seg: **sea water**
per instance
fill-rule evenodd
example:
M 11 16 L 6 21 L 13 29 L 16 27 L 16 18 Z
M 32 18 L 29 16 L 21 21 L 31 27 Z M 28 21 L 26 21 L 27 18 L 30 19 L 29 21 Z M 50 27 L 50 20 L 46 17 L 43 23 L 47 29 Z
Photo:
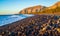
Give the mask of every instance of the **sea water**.
M 28 14 L 18 14 L 16 15 L 0 15 L 0 26 L 1 26 L 11 23 L 21 20 L 28 17 L 35 16 L 31 14 L 30 15 Z

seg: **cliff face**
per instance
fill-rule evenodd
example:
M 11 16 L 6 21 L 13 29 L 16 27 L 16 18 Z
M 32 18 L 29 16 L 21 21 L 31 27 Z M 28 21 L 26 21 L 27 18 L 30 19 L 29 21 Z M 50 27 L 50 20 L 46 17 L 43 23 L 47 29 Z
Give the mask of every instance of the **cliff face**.
M 20 11 L 20 14 L 32 14 L 33 13 L 42 11 L 42 10 L 47 7 L 42 6 L 38 5 L 40 6 L 35 6 L 24 9 Z
M 60 1 L 58 2 L 53 5 L 49 7 L 42 6 L 40 5 L 27 8 L 20 11 L 19 14 L 60 14 Z

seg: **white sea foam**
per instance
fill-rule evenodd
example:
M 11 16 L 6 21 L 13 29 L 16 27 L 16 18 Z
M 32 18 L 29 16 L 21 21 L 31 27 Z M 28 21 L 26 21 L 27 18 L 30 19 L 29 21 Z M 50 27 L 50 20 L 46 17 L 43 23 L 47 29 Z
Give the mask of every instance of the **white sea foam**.
M 28 17 L 33 16 L 34 15 L 23 14 L 25 15 L 20 14 L 22 15 L 13 15 L 5 17 L 0 17 L 3 19 L 0 19 L 0 26 L 4 25 L 15 22 Z

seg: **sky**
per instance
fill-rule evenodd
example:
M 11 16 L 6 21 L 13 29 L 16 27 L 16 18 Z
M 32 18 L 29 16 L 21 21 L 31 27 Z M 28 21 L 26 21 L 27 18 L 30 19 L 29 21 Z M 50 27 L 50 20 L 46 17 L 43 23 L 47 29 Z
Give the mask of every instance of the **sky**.
M 25 8 L 38 5 L 47 6 L 48 7 L 54 4 L 60 0 L 0 0 L 0 15 L 9 14 L 18 14 L 20 10 L 24 9 Z

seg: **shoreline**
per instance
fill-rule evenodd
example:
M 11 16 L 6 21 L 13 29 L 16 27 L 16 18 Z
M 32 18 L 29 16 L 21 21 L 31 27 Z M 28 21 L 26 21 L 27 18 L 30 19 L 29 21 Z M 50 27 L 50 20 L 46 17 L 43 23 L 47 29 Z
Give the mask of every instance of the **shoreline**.
M 41 15 L 50 16 L 60 16 L 60 15 L 48 14 L 37 14 L 39 15 L 35 14 L 34 15 L 34 16 L 29 17 L 19 20 L 15 22 L 13 22 L 2 26 L 5 26 L 18 22 L 29 18 Z M 1 25 L 0 27 L 2 27 Z M 23 13 L 23 15 L 24 15 L 24 14 Z
M 32 17 L 27 18 L 18 21 L 20 21 L 15 22 L 8 25 L 7 25 L 0 27 L 0 33 L 2 35 L 2 32 L 5 32 L 3 33 L 4 35 L 13 35 L 13 34 L 16 35 L 17 34 L 18 35 L 18 34 L 22 34 L 20 35 L 21 36 L 21 35 L 26 35 L 26 36 L 29 36 L 31 34 L 31 35 L 35 35 L 35 34 L 33 34 L 33 33 L 36 33 L 37 35 L 44 35 L 45 34 L 47 35 L 47 33 L 51 35 L 60 35 L 58 33 L 60 33 L 60 31 L 59 31 L 60 30 L 59 27 L 60 25 L 59 22 L 57 22 L 58 21 L 60 20 L 60 17 L 57 17 L 57 16 L 51 16 L 51 15 L 36 15 Z M 48 32 L 53 32 L 52 34 Z M 55 32 L 56 34 L 53 33 Z M 51 31 L 48 31 L 51 30 Z M 50 26 L 52 26 L 50 27 Z M 29 31 L 31 31 L 29 32 Z M 44 31 L 42 32 L 42 31 Z M 34 32 L 32 33 L 32 32 Z M 59 32 L 57 33 L 57 32 Z M 9 33 L 11 33 L 9 34 Z M 53 23 L 52 22 L 53 22 Z M 57 23 L 56 22 L 57 22 Z M 51 23 L 52 23 L 52 24 Z M 54 23 L 55 23 L 55 24 Z M 55 29 L 56 28 L 56 29 Z M 59 30 L 58 30 L 59 29 Z M 56 30 L 56 31 L 55 31 Z M 8 32 L 7 31 L 8 31 Z M 46 32 L 47 31 L 47 32 Z M 31 32 L 31 33 L 30 32 Z M 24 34 L 23 34 L 24 33 Z M 38 34 L 37 34 L 38 33 Z

